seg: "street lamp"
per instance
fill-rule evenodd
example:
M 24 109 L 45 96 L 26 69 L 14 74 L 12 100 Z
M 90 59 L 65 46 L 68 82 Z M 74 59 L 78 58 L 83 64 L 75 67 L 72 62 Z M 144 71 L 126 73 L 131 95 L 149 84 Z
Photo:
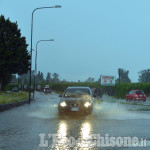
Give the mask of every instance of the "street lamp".
M 31 25 L 31 51 L 30 56 L 31 54 L 30 65 L 30 72 L 29 85 L 29 103 L 30 105 L 31 97 L 31 79 L 32 65 L 32 42 L 33 28 L 33 16 L 35 11 L 40 9 L 53 8 L 61 8 L 61 6 L 59 5 L 54 5 L 56 6 L 48 7 L 41 7 L 37 8 L 32 11 Z
M 34 97 L 34 93 L 36 88 L 34 87 L 36 87 L 35 80 L 36 77 L 35 77 L 37 74 L 37 48 L 39 43 L 41 42 L 54 41 L 54 39 L 49 39 L 51 40 L 39 40 L 36 44 L 36 49 L 35 62 L 35 66 L 34 79 L 34 86 L 33 99 Z

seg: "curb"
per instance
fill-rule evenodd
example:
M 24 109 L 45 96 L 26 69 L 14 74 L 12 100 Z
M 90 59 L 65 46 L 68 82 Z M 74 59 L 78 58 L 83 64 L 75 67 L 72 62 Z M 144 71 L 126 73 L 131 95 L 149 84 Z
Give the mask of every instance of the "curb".
M 11 109 L 15 107 L 22 106 L 20 105 L 28 104 L 28 98 L 27 100 L 23 100 L 19 102 L 10 103 L 8 104 L 4 104 L 0 105 L 0 112 Z M 32 99 L 31 100 L 32 102 Z

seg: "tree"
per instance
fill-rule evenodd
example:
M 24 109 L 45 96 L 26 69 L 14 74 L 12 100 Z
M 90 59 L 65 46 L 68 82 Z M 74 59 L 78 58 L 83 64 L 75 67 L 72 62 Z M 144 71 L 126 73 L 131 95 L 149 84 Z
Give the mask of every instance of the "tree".
M 45 80 L 44 81 L 44 76 L 42 72 L 39 71 L 37 75 L 36 76 L 36 82 L 39 84 L 43 83 Z
M 60 82 L 65 83 L 69 82 L 65 79 L 64 79 Z
M 118 75 L 119 73 L 120 78 L 119 77 L 116 81 L 118 84 L 120 79 L 120 83 L 121 82 L 131 82 L 130 78 L 128 77 L 129 71 L 124 70 L 123 68 L 119 68 L 118 71 Z
M 18 77 L 18 80 L 22 83 L 27 84 L 29 81 L 29 72 L 26 74 L 22 74 L 22 75 Z
M 139 74 L 139 80 L 138 78 L 139 82 L 150 82 L 150 69 L 146 69 L 148 70 L 143 70 L 137 73 Z
M 27 74 L 23 74 L 18 77 L 19 83 L 21 83 L 28 84 L 29 82 L 30 71 L 29 70 Z M 31 73 L 31 81 L 33 84 L 34 80 L 34 70 L 32 70 Z
M 53 76 L 52 83 L 58 83 L 59 81 L 59 75 L 57 73 L 53 73 L 52 76 Z
M 94 82 L 95 79 L 91 77 L 90 77 L 84 82 Z
M 46 81 L 47 84 L 51 83 L 52 79 L 51 77 L 51 73 L 48 72 L 47 74 Z
M 12 80 L 9 82 L 14 83 L 16 84 L 18 81 L 15 74 L 12 74 L 11 79 Z
M 17 22 L 15 23 L 11 22 L 9 19 L 5 19 L 1 14 L 0 19 L 0 79 L 2 90 L 5 90 L 5 88 L 8 82 L 10 81 L 12 73 L 13 74 L 19 74 L 19 75 L 27 73 L 30 68 L 30 56 L 27 50 L 27 46 L 25 37 L 21 37 L 21 32 L 18 28 Z

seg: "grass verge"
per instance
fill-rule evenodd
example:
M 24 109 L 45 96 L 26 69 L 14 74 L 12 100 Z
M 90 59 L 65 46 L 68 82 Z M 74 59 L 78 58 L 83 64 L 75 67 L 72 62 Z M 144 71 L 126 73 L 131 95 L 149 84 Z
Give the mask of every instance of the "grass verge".
M 10 103 L 17 102 L 27 99 L 28 99 L 28 93 L 26 92 L 20 92 L 16 93 L 12 93 L 4 94 L 0 94 L 0 104 L 6 104 Z
M 150 108 L 150 105 L 145 105 L 144 103 L 132 102 L 123 101 L 125 102 L 122 101 L 120 103 L 119 101 L 113 100 L 106 101 L 101 99 L 102 100 L 95 99 L 95 102 L 101 104 L 102 102 L 115 103 L 125 104 L 132 105 L 145 106 L 149 106 Z
M 150 111 L 150 108 L 139 108 L 137 109 L 129 109 L 129 111 Z
M 150 108 L 138 108 L 140 109 L 136 109 L 139 111 L 150 111 Z
M 55 91 L 56 94 L 62 95 L 64 93 L 62 92 Z

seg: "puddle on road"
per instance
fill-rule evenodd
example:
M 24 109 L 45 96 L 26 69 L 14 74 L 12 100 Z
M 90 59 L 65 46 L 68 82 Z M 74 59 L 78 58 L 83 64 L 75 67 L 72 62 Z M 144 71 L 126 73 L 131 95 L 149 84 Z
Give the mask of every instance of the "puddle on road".
M 130 111 L 125 107 L 119 104 L 115 103 L 112 103 L 104 102 L 101 104 L 95 104 L 93 112 L 94 113 L 87 118 L 97 118 L 97 117 L 101 119 L 113 119 L 120 120 L 137 119 L 150 119 L 150 112 L 134 111 Z M 53 104 L 46 102 L 48 103 L 40 103 L 38 106 L 34 107 L 33 111 L 28 113 L 28 116 L 33 117 L 35 117 L 43 119 L 58 118 L 58 113 L 57 104 Z M 66 117 L 67 118 L 70 116 Z
M 129 111 L 127 107 L 127 106 L 119 104 L 120 103 L 114 103 L 104 102 L 100 104 L 95 104 L 93 112 L 93 114 L 89 116 L 85 116 L 87 117 L 93 119 L 91 118 L 110 119 L 122 120 L 135 119 L 150 119 L 150 112 L 146 111 L 145 112 L 141 111 Z M 56 94 L 45 95 L 43 94 L 38 93 L 37 95 L 36 93 L 37 100 L 32 109 L 30 109 L 31 111 L 26 114 L 30 117 L 35 117 L 43 119 L 58 118 L 58 111 L 57 104 L 59 100 L 58 95 Z
M 57 115 L 57 105 L 55 104 L 51 105 L 53 104 L 41 104 L 41 105 L 36 107 L 33 111 L 28 113 L 28 116 L 31 117 L 35 117 L 43 119 L 48 119 L 53 117 Z
M 58 97 L 56 94 L 46 94 L 46 95 L 42 93 L 38 93 L 38 91 L 35 96 L 37 102 L 33 104 L 32 109 L 31 111 L 26 114 L 30 117 L 35 117 L 43 119 L 49 119 L 56 116 L 57 114 L 57 104 L 56 104 L 58 100 L 57 96 Z
M 146 147 L 150 147 L 150 140 L 147 140 L 146 143 Z
M 114 103 L 104 102 L 100 104 L 95 104 L 94 109 L 94 113 L 100 117 L 102 119 L 115 119 L 119 120 L 136 119 L 150 119 L 150 112 L 134 111 L 130 111 L 124 106 L 118 103 Z

